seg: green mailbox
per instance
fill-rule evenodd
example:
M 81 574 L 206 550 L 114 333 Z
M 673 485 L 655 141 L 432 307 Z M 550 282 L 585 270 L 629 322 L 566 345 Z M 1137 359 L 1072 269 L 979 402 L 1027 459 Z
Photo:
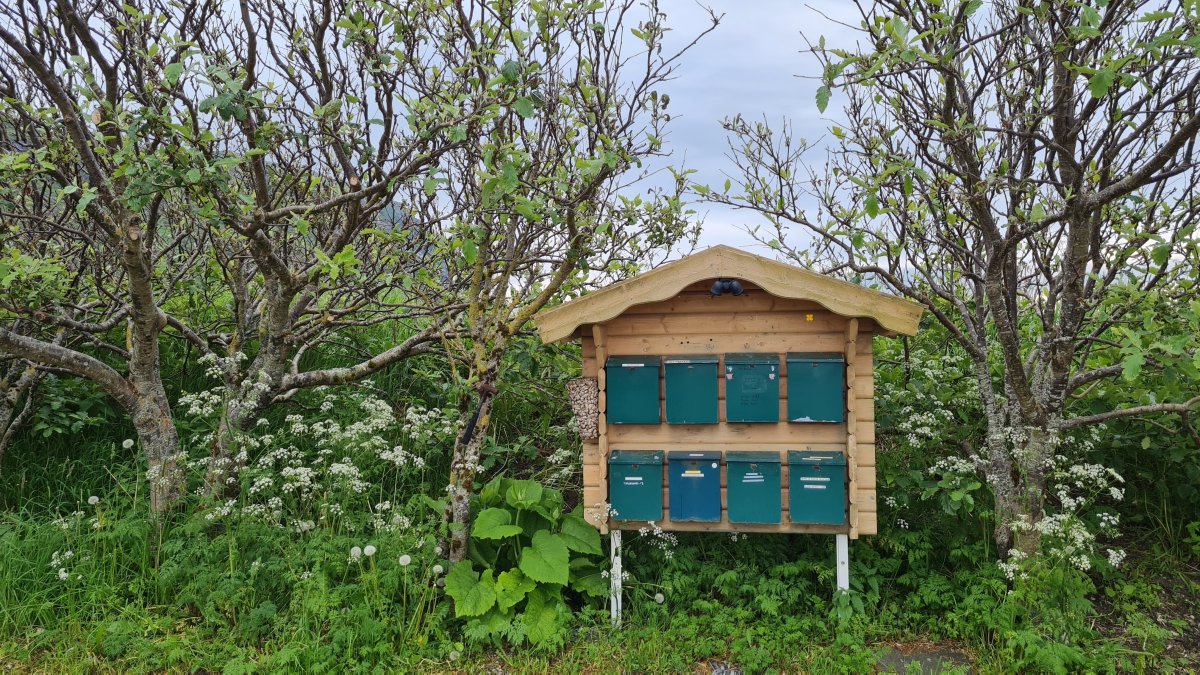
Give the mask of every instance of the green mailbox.
M 845 456 L 838 452 L 788 451 L 789 477 L 789 500 L 790 520 L 794 523 L 842 525 L 847 524 L 847 504 L 846 499 L 847 465 Z
M 779 524 L 781 520 L 781 469 L 779 452 L 771 451 L 730 451 L 725 453 L 727 472 L 727 508 L 729 521 L 735 523 Z
M 718 357 L 709 355 L 691 355 L 665 358 L 665 377 L 666 421 L 670 424 L 716 424 L 718 420 L 718 385 L 717 377 Z
M 779 421 L 779 358 L 778 354 L 754 353 L 725 354 L 726 420 L 731 423 L 774 423 Z
M 642 451 L 614 450 L 609 456 L 609 502 L 614 512 L 613 519 L 625 521 L 660 521 L 663 515 L 663 453 L 659 451 Z
M 660 358 L 656 356 L 611 356 L 606 363 L 606 406 L 607 422 L 614 424 L 660 424 L 659 372 Z
M 793 422 L 821 422 L 842 423 L 845 418 L 845 370 L 843 354 L 834 352 L 824 353 L 788 353 L 787 358 L 787 373 L 788 421 Z

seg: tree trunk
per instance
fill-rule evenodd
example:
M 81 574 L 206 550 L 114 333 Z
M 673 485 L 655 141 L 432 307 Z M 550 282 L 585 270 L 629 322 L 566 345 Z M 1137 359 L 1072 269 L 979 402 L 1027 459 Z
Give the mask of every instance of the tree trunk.
M 493 399 L 494 386 L 489 383 L 480 386 L 481 391 L 477 410 L 473 413 L 475 424 L 467 423 L 463 436 L 456 445 L 452 459 L 450 475 L 450 490 L 445 519 L 450 526 L 448 542 L 448 557 L 451 562 L 458 562 L 465 558 L 469 541 L 471 516 L 470 503 L 484 443 Z
M 131 417 L 147 461 L 147 479 L 149 484 L 151 516 L 158 520 L 180 499 L 183 485 L 182 456 L 179 439 L 161 379 L 147 382 L 135 382 L 134 387 L 138 394 Z
M 2 466 L 3 457 L 14 436 L 32 412 L 33 394 L 41 378 L 41 372 L 31 364 L 23 360 L 15 360 L 8 368 L 4 378 L 0 382 L 0 466 Z

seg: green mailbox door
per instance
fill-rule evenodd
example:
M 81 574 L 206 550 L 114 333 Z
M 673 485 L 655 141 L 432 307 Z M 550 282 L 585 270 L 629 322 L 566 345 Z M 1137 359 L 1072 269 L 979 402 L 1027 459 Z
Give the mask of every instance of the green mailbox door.
M 847 504 L 846 499 L 847 465 L 844 455 L 836 452 L 788 451 L 789 475 L 789 500 L 790 520 L 794 523 L 842 525 L 847 524 Z
M 842 423 L 845 418 L 845 369 L 843 353 L 789 353 L 787 357 L 788 379 L 787 387 L 788 405 L 788 421 L 793 422 L 823 422 Z
M 779 421 L 779 356 L 775 354 L 751 353 L 725 354 L 726 420 L 732 423 L 774 423 Z
M 665 359 L 665 377 L 666 419 L 669 424 L 716 424 L 718 420 L 718 392 L 717 375 L 718 357 L 709 355 L 673 356 Z
M 777 524 L 781 522 L 781 469 L 779 453 L 770 451 L 730 451 L 725 453 L 727 472 L 727 509 L 730 522 L 743 523 Z
M 670 516 L 672 521 L 717 522 L 721 520 L 720 465 L 721 453 L 716 451 L 672 451 L 668 454 L 669 474 Z
M 607 422 L 614 424 L 660 424 L 659 374 L 660 358 L 656 356 L 611 356 L 606 363 L 606 406 Z
M 663 515 L 663 453 L 659 451 L 640 451 L 614 450 L 609 456 L 609 500 L 616 520 L 629 521 L 660 521 Z

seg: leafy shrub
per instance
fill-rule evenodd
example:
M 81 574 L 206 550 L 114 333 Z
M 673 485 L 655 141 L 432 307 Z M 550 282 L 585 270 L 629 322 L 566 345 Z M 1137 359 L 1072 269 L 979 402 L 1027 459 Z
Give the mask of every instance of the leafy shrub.
M 608 596 L 608 584 L 599 565 L 602 552 L 598 530 L 585 522 L 579 510 L 564 515 L 562 493 L 531 481 L 497 477 L 482 487 L 478 500 L 481 511 L 475 516 L 467 558 L 454 566 L 446 577 L 446 593 L 453 598 L 456 616 L 468 618 L 465 633 L 472 641 L 498 643 L 505 640 L 513 644 L 530 643 L 544 648 L 563 643 L 565 622 L 573 604 L 577 605 Z

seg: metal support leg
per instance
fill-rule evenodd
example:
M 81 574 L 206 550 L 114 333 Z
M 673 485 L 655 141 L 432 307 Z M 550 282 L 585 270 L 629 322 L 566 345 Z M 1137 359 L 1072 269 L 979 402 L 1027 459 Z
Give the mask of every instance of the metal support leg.
M 836 534 L 836 576 L 837 590 L 849 590 L 849 538 L 847 534 Z
M 622 531 L 613 529 L 610 533 L 611 565 L 610 578 L 610 612 L 612 624 L 620 627 L 622 611 L 622 576 L 621 539 Z

